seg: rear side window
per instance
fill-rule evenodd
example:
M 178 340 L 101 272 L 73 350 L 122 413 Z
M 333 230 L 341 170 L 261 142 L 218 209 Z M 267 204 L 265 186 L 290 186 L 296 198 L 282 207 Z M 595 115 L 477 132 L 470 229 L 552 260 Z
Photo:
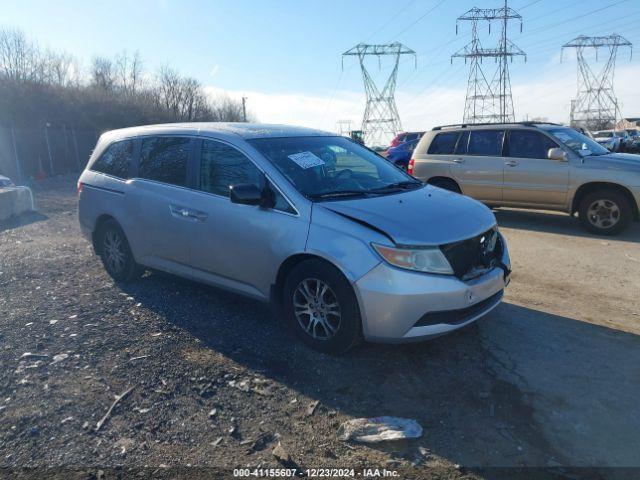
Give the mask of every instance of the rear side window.
M 91 170 L 99 172 L 123 179 L 129 178 L 133 152 L 133 140 L 125 140 L 113 143 L 109 146 L 92 166 Z
M 445 133 L 440 133 L 435 136 L 430 145 L 427 154 L 439 154 L 444 155 L 453 154 L 459 134 L 459 132 L 447 132 Z
M 528 158 L 547 159 L 548 149 L 559 147 L 558 145 L 546 136 L 538 132 L 525 130 L 512 130 L 509 134 L 509 139 L 508 156 L 520 158 Z
M 140 158 L 139 173 L 139 177 L 178 186 L 187 186 L 187 168 L 191 139 L 183 137 L 152 137 L 143 139 Z
M 502 156 L 503 141 L 505 132 L 502 130 L 477 130 L 473 131 L 470 131 L 470 135 L 467 152 L 468 155 L 487 156 Z

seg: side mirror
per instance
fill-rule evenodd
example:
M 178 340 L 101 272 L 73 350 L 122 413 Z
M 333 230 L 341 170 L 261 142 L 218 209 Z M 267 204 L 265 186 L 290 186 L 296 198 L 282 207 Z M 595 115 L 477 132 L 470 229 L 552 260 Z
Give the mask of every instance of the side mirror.
M 548 150 L 548 154 L 547 155 L 548 159 L 560 161 L 566 161 L 567 157 L 566 152 L 560 148 L 552 148 Z
M 268 183 L 265 183 L 265 187 L 261 190 L 256 184 L 247 183 L 245 184 L 238 184 L 230 186 L 230 199 L 232 203 L 248 205 L 260 206 L 264 208 L 272 208 L 275 204 L 275 199 L 274 194 Z
M 238 184 L 230 186 L 230 199 L 232 203 L 248 205 L 261 205 L 263 198 L 262 192 L 257 185 L 248 183 L 246 184 Z

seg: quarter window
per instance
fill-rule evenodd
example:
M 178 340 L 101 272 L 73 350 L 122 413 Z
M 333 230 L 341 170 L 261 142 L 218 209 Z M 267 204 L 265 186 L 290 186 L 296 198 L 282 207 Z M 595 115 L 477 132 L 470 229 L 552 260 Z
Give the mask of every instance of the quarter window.
M 92 166 L 91 170 L 107 174 L 123 179 L 129 178 L 131 164 L 133 153 L 133 140 L 125 140 L 111 144 Z
M 538 132 L 525 130 L 514 130 L 509 133 L 509 145 L 508 154 L 510 157 L 523 158 L 531 158 L 546 159 L 549 149 L 558 147 L 558 145 L 546 136 Z
M 474 131 L 470 131 L 470 135 L 467 153 L 468 155 L 487 156 L 502 156 L 502 149 L 505 130 L 476 130 Z
M 427 154 L 437 154 L 446 155 L 453 154 L 459 134 L 459 132 L 448 132 L 446 133 L 440 133 L 436 135 L 430 145 Z
M 187 168 L 191 139 L 183 137 L 153 137 L 143 139 L 140 159 L 139 172 L 139 176 L 143 178 L 179 186 L 187 186 Z

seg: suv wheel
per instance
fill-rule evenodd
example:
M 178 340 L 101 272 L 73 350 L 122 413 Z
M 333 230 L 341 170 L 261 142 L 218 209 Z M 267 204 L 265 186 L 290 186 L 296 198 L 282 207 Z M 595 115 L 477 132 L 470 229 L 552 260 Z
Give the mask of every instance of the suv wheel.
M 588 194 L 581 200 L 579 208 L 579 218 L 584 228 L 594 233 L 604 235 L 615 235 L 621 232 L 629 223 L 632 217 L 632 208 L 627 198 L 617 191 L 603 189 Z
M 125 235 L 115 220 L 108 220 L 100 227 L 98 238 L 101 259 L 105 269 L 110 276 L 116 281 L 121 282 L 127 282 L 132 281 L 140 277 L 144 270 L 135 262 Z
M 317 350 L 329 353 L 343 353 L 357 344 L 361 338 L 361 319 L 356 297 L 350 284 L 340 271 L 333 266 L 321 260 L 307 260 L 295 266 L 286 279 L 283 290 L 283 311 L 286 323 L 303 342 Z

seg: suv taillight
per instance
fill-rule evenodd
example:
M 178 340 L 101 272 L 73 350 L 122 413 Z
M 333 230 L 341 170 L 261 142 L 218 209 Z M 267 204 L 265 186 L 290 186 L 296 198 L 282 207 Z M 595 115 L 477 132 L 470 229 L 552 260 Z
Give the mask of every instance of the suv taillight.
M 407 172 L 412 175 L 413 175 L 414 171 L 415 161 L 412 157 L 409 161 L 407 169 Z
M 79 180 L 77 183 L 77 193 L 79 196 L 82 191 L 83 185 Z

